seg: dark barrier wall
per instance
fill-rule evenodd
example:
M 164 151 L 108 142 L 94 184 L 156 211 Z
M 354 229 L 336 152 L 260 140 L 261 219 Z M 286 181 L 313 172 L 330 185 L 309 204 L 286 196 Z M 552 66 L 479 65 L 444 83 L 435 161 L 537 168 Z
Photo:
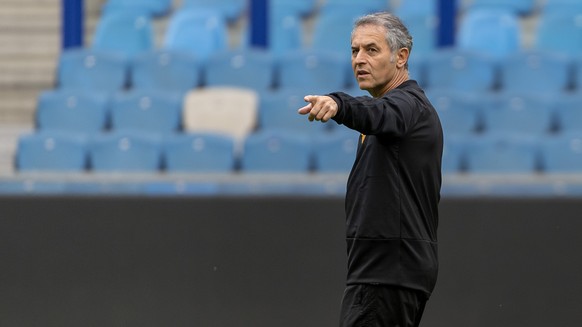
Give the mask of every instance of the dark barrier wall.
M 83 326 L 174 326 L 261 327 L 336 326 L 345 272 L 345 256 L 342 199 L 318 198 L 41 198 L 0 198 L 0 326 L 54 327 Z M 582 200 L 545 200 L 445 199 L 441 204 L 440 243 L 441 269 L 437 288 L 429 303 L 422 326 L 517 327 L 582 326 Z

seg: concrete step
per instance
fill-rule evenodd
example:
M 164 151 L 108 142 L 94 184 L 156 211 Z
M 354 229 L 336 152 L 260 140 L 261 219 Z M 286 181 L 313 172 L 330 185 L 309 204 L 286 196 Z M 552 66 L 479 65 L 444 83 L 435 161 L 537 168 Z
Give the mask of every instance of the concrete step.
M 21 88 L 15 89 L 8 89 L 2 88 L 0 91 L 0 97 L 3 101 L 0 101 L 0 124 L 4 124 L 33 125 L 37 102 L 38 95 L 42 90 L 42 88 L 31 88 L 25 89 Z

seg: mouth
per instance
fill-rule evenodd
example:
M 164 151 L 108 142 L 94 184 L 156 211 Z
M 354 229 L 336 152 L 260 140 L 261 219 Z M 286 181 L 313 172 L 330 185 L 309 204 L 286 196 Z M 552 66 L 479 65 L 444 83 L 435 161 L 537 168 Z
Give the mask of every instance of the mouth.
M 357 70 L 356 73 L 356 77 L 359 78 L 364 78 L 370 75 L 370 73 L 368 71 L 364 70 Z

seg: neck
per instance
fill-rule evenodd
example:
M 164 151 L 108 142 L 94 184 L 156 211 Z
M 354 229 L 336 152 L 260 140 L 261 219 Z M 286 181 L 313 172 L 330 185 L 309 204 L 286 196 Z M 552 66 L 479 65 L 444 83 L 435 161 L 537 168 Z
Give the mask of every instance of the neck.
M 395 89 L 396 88 L 404 82 L 408 80 L 409 79 L 409 75 L 408 70 L 403 68 L 403 69 L 397 71 L 394 77 L 391 81 L 386 87 L 381 94 L 379 94 L 375 97 L 380 97 L 382 96 L 391 90 Z

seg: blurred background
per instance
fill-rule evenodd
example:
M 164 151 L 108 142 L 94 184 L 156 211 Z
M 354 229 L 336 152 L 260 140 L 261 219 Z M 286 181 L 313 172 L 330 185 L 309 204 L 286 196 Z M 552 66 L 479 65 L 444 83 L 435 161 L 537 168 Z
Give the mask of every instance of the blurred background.
M 357 96 L 367 95 L 355 85 L 350 69 L 350 34 L 354 18 L 371 11 L 388 10 L 403 18 L 415 40 L 409 64 L 411 77 L 422 85 L 440 115 L 445 134 L 439 232 L 440 271 L 438 285 L 428 305 L 422 326 L 525 327 L 582 325 L 581 255 L 582 167 L 582 2 L 578 0 L 15 0 L 0 0 L 0 293 L 0 326 L 240 326 L 259 327 L 336 326 L 345 275 L 345 253 L 343 200 L 347 177 L 355 156 L 358 134 L 334 123 L 310 123 L 296 112 L 305 94 L 341 91 Z
M 341 195 L 356 149 L 354 133 L 334 124 L 311 124 L 296 113 L 304 94 L 340 91 L 362 96 L 350 72 L 349 35 L 354 18 L 370 11 L 389 10 L 402 17 L 415 37 L 410 62 L 410 73 L 425 89 L 440 114 L 447 138 L 442 170 L 446 176 L 442 194 L 577 196 L 581 190 L 579 173 L 582 166 L 580 63 L 578 56 L 582 48 L 580 3 L 567 0 L 522 0 L 516 1 L 470 0 L 446 1 L 426 0 L 410 1 L 280 0 L 252 2 L 241 0 L 204 1 L 200 0 L 20 1 L 2 0 L 1 47 L 0 114 L 0 192 L 5 193 L 177 193 L 294 193 L 298 191 Z

